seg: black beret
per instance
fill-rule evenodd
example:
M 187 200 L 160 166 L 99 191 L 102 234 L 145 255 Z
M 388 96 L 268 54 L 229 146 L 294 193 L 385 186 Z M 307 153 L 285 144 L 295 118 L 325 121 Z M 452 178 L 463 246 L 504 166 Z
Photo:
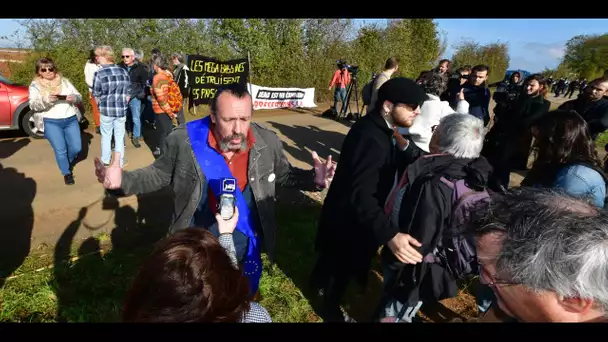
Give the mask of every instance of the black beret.
M 384 101 L 389 101 L 395 105 L 398 104 L 404 104 L 412 106 L 421 106 L 423 102 L 427 100 L 428 98 L 424 91 L 424 89 L 412 79 L 401 77 L 397 77 L 389 80 L 382 84 L 378 91 L 378 106 L 379 108 Z

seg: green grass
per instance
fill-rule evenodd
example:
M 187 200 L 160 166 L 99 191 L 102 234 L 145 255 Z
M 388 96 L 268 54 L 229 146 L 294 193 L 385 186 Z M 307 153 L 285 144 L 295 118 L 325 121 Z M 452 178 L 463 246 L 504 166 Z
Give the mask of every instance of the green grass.
M 109 234 L 101 234 L 94 238 L 90 238 L 78 247 L 74 242 L 69 253 L 72 257 L 82 255 L 77 259 L 53 265 L 54 246 L 44 246 L 32 252 L 21 266 L 13 274 L 14 278 L 7 278 L 0 290 L 0 322 L 120 322 L 120 312 L 124 296 L 141 263 L 151 251 L 154 243 L 142 243 L 132 248 L 111 249 Z M 277 204 L 277 217 L 279 229 L 276 263 L 271 266 L 264 254 L 264 268 L 260 288 L 262 297 L 261 303 L 271 314 L 275 322 L 309 322 L 320 321 L 309 301 L 299 288 L 304 288 L 315 258 L 313 246 L 320 206 L 311 201 L 307 204 Z M 95 253 L 100 247 L 106 253 Z

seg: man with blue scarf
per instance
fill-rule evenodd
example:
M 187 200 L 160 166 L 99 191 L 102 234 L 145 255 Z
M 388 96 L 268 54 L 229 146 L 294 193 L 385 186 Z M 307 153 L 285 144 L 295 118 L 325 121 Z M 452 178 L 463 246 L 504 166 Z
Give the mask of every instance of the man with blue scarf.
M 148 193 L 170 185 L 175 193 L 173 221 L 169 229 L 170 233 L 191 227 L 206 228 L 215 235 L 219 236 L 215 215 L 218 211 L 218 200 L 222 193 L 222 180 L 228 178 L 236 180 L 235 204 L 240 214 L 236 229 L 233 234 L 237 258 L 250 282 L 252 295 L 256 295 L 262 270 L 261 251 L 263 247 L 269 259 L 273 263 L 276 226 L 274 209 L 275 195 L 275 184 L 284 187 L 294 187 L 309 191 L 319 191 L 329 186 L 336 168 L 330 157 L 323 163 L 313 151 L 314 169 L 304 170 L 291 166 L 283 152 L 282 144 L 276 133 L 252 121 L 252 99 L 245 86 L 234 83 L 218 89 L 210 104 L 210 116 L 177 127 L 166 139 L 166 152 L 149 166 L 132 171 L 123 171 L 117 163 L 106 167 L 96 161 L 96 174 L 98 179 L 111 194 L 121 196 Z

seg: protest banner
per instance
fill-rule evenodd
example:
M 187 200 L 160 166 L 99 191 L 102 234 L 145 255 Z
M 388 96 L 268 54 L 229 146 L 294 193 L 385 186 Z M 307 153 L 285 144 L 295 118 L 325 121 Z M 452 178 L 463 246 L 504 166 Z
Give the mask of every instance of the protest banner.
M 314 94 L 315 88 L 280 88 L 262 87 L 252 84 L 248 84 L 252 97 L 254 110 L 284 108 L 309 108 L 316 107 L 314 100 Z
M 249 65 L 248 58 L 237 59 L 225 61 L 221 61 L 215 58 L 199 55 L 188 55 L 188 60 L 187 64 L 190 69 L 190 75 L 189 79 L 190 87 L 190 103 L 195 105 L 208 104 L 213 97 L 214 99 L 216 91 L 219 87 L 234 83 L 247 84 L 249 75 Z

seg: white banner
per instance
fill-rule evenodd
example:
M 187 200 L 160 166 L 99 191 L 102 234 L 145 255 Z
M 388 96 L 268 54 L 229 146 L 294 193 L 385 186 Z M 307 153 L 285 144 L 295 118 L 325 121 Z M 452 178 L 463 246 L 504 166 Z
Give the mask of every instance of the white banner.
M 278 88 L 262 87 L 248 83 L 248 89 L 251 93 L 253 100 L 253 110 L 284 108 L 308 108 L 317 107 L 314 101 L 314 96 L 315 88 Z

